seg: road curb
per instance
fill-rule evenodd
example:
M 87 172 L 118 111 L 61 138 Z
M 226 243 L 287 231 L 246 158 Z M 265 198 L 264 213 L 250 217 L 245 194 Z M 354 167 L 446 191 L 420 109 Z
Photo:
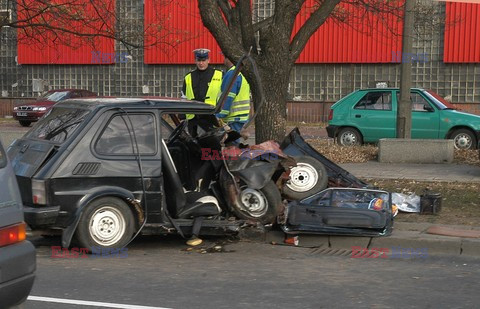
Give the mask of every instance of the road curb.
M 421 231 L 411 231 L 395 230 L 390 236 L 382 237 L 335 236 L 306 234 L 290 235 L 278 230 L 271 230 L 266 232 L 265 238 L 256 238 L 271 244 L 278 244 L 295 246 L 309 248 L 323 248 L 352 250 L 352 247 L 369 248 L 387 248 L 391 250 L 395 248 L 411 249 L 410 253 L 426 249 L 429 255 L 446 255 L 467 256 L 480 257 L 480 239 L 472 239 L 426 234 Z M 284 241 L 289 238 L 287 242 Z

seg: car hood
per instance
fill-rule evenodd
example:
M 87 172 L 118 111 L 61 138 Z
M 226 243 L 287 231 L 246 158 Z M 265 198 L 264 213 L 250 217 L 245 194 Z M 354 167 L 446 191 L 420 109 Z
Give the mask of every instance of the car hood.
M 466 112 L 464 112 L 456 110 L 443 110 L 443 116 L 447 118 L 454 123 L 461 122 L 465 123 L 466 122 L 479 129 L 480 129 L 480 116 Z
M 40 107 L 50 107 L 57 103 L 58 102 L 46 100 L 38 100 L 40 101 L 36 101 L 29 103 L 17 104 L 16 106 L 23 106 Z

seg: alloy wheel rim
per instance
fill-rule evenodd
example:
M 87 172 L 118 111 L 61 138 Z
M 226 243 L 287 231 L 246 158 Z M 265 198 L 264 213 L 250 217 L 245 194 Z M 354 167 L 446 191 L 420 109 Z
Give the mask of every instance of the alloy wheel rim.
M 469 135 L 465 134 L 460 134 L 455 137 L 454 142 L 455 148 L 460 149 L 467 149 L 471 148 L 472 142 L 472 141 Z
M 345 132 L 341 137 L 342 145 L 347 146 L 351 146 L 356 145 L 357 141 L 357 139 L 354 133 L 350 132 Z

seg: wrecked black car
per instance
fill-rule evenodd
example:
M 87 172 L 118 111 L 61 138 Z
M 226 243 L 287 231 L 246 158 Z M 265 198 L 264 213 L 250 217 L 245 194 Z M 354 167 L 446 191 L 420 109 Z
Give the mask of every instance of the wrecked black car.
M 271 142 L 244 148 L 226 146 L 225 141 L 229 140 L 229 132 L 222 127 L 201 134 L 194 138 L 187 133 L 187 120 L 180 121 L 176 114 L 214 114 L 214 107 L 202 103 L 177 99 L 92 98 L 65 101 L 58 104 L 27 133 L 9 147 L 8 153 L 18 179 L 25 208 L 25 219 L 32 229 L 44 234 L 61 233 L 63 246 L 68 248 L 73 238 L 82 248 L 105 247 L 118 248 L 126 245 L 138 234 L 164 234 L 199 235 L 237 233 L 246 220 L 265 224 L 276 224 L 279 217 L 287 231 L 310 231 L 330 233 L 332 225 L 339 234 L 359 234 L 359 228 L 371 234 L 384 235 L 392 226 L 390 200 L 382 195 L 382 209 L 337 208 L 342 214 L 327 214 L 322 209 L 333 205 L 322 204 L 317 197 L 328 185 L 363 188 L 367 185 L 340 168 L 317 152 L 302 139 L 298 130 L 294 130 L 281 145 Z

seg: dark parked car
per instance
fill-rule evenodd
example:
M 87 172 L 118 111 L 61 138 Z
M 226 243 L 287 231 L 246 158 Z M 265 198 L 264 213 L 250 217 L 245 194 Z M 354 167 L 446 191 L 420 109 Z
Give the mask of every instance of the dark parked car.
M 16 178 L 8 160 L 5 152 L 0 142 L 0 246 L 0 308 L 8 308 L 12 306 L 17 305 L 25 301 L 32 287 L 35 277 L 36 261 L 35 248 L 30 242 L 26 240 L 26 225 L 24 221 L 22 201 L 20 195 Z
M 95 93 L 87 90 L 77 89 L 61 89 L 57 90 L 51 90 L 41 97 L 40 97 L 34 102 L 25 104 L 20 104 L 14 107 L 13 111 L 13 115 L 16 120 L 18 120 L 21 125 L 28 127 L 31 123 L 39 120 L 52 106 L 58 102 L 71 98 L 94 97 L 98 95 Z
M 396 138 L 396 132 L 397 108 L 399 100 L 399 89 L 382 88 L 364 89 L 355 91 L 335 103 L 331 108 L 329 118 L 329 124 L 327 128 L 328 136 L 337 139 L 338 144 L 346 146 L 358 145 L 364 142 L 377 142 L 382 138 Z M 459 111 L 435 92 L 412 87 L 410 96 L 412 104 L 412 114 L 411 135 L 412 139 L 453 139 L 455 148 L 460 149 L 475 149 L 480 138 L 480 116 Z
M 127 245 L 135 233 L 152 234 L 177 233 L 194 236 L 196 227 L 201 234 L 236 233 L 246 220 L 266 224 L 274 222 L 277 216 L 287 219 L 290 224 L 289 232 L 306 229 L 298 219 L 303 211 L 308 218 L 307 230 L 323 233 L 386 235 L 392 230 L 392 215 L 388 192 L 382 195 L 384 201 L 376 208 L 368 208 L 370 202 L 380 197 L 368 193 L 362 200 L 361 208 L 341 207 L 336 203 L 307 207 L 297 212 L 289 211 L 297 220 L 283 213 L 285 205 L 279 189 L 284 185 L 282 193 L 287 200 L 303 199 L 323 190 L 327 184 L 363 187 L 367 184 L 356 179 L 317 152 L 301 138 L 298 130 L 292 131 L 280 145 L 272 141 L 252 146 L 255 156 L 243 156 L 244 150 L 235 146 L 225 147 L 230 137 L 239 138 L 225 133 L 224 128 L 218 127 L 193 137 L 188 134 L 188 120 L 180 121 L 175 114 L 215 114 L 215 107 L 199 102 L 175 99 L 94 98 L 69 100 L 57 104 L 21 139 L 16 140 L 8 149 L 25 204 L 25 218 L 33 230 L 42 230 L 45 235 L 52 231 L 62 231 L 62 246 L 69 247 L 73 237 L 81 247 L 90 249 L 94 247 L 117 248 Z M 304 158 L 303 162 L 293 159 L 295 167 L 286 162 L 293 158 Z M 311 209 L 316 208 L 320 217 Z M 355 222 L 362 223 L 357 229 Z M 311 199 L 312 204 L 319 199 Z

